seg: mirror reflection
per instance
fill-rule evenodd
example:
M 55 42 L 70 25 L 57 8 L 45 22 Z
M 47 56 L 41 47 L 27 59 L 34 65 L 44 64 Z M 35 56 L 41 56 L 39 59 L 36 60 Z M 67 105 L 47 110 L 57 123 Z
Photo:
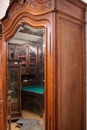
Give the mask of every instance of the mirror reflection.
M 18 68 L 10 68 L 9 71 L 10 71 L 10 75 L 9 76 L 11 77 L 10 82 L 10 88 L 12 91 L 11 97 L 12 101 L 10 102 L 17 102 L 18 94 L 17 90 L 18 86 L 18 77 L 17 79 L 18 75 Z
M 8 60 L 7 69 L 8 80 L 7 87 L 9 88 L 7 89 L 12 91 L 11 98 L 11 120 L 14 121 L 15 121 L 15 123 L 21 127 L 22 127 L 25 121 L 29 123 L 30 119 L 32 123 L 34 122 L 43 126 L 44 124 L 44 120 L 43 122 L 44 116 L 44 76 L 45 78 L 44 71 L 44 47 L 43 47 L 45 40 L 44 41 L 45 29 L 43 28 L 34 28 L 27 25 L 22 25 L 24 26 L 20 26 L 19 28 L 12 38 L 8 41 L 7 48 L 7 62 Z

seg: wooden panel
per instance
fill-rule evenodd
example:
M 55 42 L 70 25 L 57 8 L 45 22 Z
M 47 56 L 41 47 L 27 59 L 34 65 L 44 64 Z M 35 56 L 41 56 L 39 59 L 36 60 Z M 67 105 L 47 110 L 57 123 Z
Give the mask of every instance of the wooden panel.
M 18 111 L 18 103 L 11 103 L 11 111 Z
M 59 75 L 61 78 L 60 82 L 57 84 L 59 84 L 58 88 L 59 92 L 59 99 L 58 108 L 60 111 L 58 119 L 59 119 L 59 128 L 62 130 L 83 130 L 82 126 L 83 118 L 82 116 L 83 112 L 83 106 L 82 108 L 83 102 L 83 94 L 82 96 L 83 88 L 83 57 L 82 52 L 83 54 L 82 37 L 82 24 L 80 27 L 80 25 L 66 20 L 60 19 L 60 25 L 59 23 L 60 31 L 60 46 L 59 44 L 60 50 L 60 55 L 61 59 L 59 64 L 58 62 L 58 66 L 60 65 Z
M 85 14 L 84 16 L 85 12 L 86 4 L 81 2 L 80 0 L 57 0 L 57 8 L 60 12 L 64 12 L 64 13 L 74 17 L 75 18 L 82 19 L 80 20 L 85 20 Z M 67 3 L 67 1 L 68 1 L 68 2 Z

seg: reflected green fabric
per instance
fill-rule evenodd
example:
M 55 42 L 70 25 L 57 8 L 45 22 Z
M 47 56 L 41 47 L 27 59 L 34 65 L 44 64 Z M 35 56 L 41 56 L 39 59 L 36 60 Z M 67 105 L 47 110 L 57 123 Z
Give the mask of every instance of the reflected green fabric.
M 40 85 L 36 85 L 34 86 L 23 86 L 22 89 L 23 90 L 32 92 L 42 94 L 44 93 L 44 86 Z

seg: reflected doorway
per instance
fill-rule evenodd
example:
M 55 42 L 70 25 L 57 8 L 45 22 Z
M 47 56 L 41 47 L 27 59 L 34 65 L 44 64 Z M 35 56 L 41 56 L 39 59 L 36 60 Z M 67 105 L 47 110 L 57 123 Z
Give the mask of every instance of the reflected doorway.
M 11 91 L 11 114 L 12 130 L 13 130 L 14 125 L 20 129 L 20 127 L 23 127 L 24 123 L 27 122 L 31 122 L 31 124 L 35 123 L 36 124 L 42 125 L 43 128 L 44 122 L 44 78 L 45 80 L 44 71 L 44 44 L 45 40 L 44 39 L 45 33 L 45 29 L 43 28 L 34 28 L 30 26 L 25 24 L 25 25 L 19 27 L 14 36 L 8 41 L 7 46 L 7 63 L 8 61 L 7 68 L 7 74 L 8 80 L 7 85 L 7 89 Z

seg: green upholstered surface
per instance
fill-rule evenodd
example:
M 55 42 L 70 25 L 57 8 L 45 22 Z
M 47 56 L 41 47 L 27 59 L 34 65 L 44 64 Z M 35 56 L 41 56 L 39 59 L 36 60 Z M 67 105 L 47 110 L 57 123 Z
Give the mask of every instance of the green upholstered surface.
M 22 90 L 32 92 L 40 94 L 43 94 L 44 92 L 44 86 L 40 85 L 37 85 L 33 86 L 24 86 L 23 85 Z

